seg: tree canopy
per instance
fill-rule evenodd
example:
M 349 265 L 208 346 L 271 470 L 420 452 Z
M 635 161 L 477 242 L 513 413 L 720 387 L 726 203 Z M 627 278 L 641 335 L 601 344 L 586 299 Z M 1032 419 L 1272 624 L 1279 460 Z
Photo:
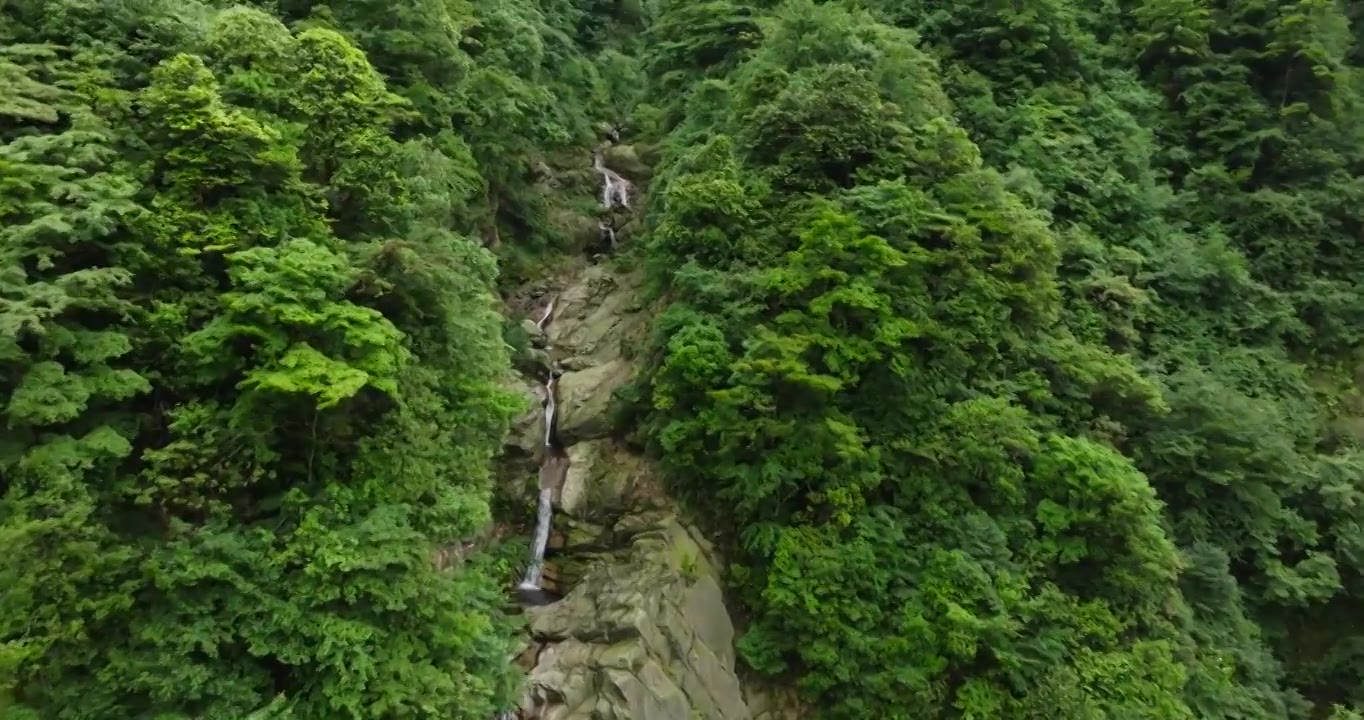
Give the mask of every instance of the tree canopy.
M 20 718 L 242 718 L 256 712 L 299 718 L 486 718 L 514 700 L 513 640 L 497 578 L 476 558 L 456 573 L 436 569 L 434 550 L 473 535 L 489 520 L 489 467 L 517 405 L 500 387 L 509 364 L 495 292 L 496 261 L 476 236 L 489 198 L 518 188 L 497 178 L 499 148 L 475 131 L 461 137 L 452 114 L 479 109 L 468 101 L 472 8 L 455 17 L 441 2 L 403 9 L 380 31 L 369 22 L 388 13 L 358 2 L 282 11 L 176 2 L 94 3 L 11 3 L 0 26 L 3 111 L 0 115 L 0 371 L 5 432 L 0 447 L 0 533 L 7 556 L 0 568 L 0 687 Z M 523 93 L 553 95 L 532 77 Z
M 741 662 L 758 674 L 796 687 L 821 719 L 1350 720 L 1364 713 L 1364 245 L 1364 5 L 1350 0 L 619 0 L 269 0 L 11 0 L 0 12 L 0 623 L 0 716 L 37 720 L 311 718 L 486 720 L 516 700 L 516 624 L 490 554 L 441 569 L 433 555 L 478 533 L 491 522 L 491 467 L 519 403 L 501 387 L 511 363 L 498 294 L 575 250 L 545 158 L 586 166 L 603 125 L 625 133 L 652 169 L 642 226 L 621 262 L 641 265 L 661 306 L 627 412 L 679 495 L 708 523 L 728 556 Z
M 796 681 L 828 718 L 1308 718 L 1364 699 L 1359 695 L 1357 505 L 1363 489 L 1355 411 L 1360 267 L 1353 191 L 1359 176 L 1358 68 L 1348 7 L 1333 2 L 984 2 L 791 0 L 774 4 L 710 3 L 711 24 L 689 22 L 693 4 L 659 3 L 650 27 L 668 38 L 643 50 L 653 88 L 679 116 L 666 134 L 646 259 L 670 306 L 659 325 L 652 369 L 641 385 L 653 444 L 681 489 L 718 512 L 735 531 L 735 585 L 751 615 L 739 649 L 754 669 Z M 741 21 L 750 29 L 724 41 L 721 33 Z

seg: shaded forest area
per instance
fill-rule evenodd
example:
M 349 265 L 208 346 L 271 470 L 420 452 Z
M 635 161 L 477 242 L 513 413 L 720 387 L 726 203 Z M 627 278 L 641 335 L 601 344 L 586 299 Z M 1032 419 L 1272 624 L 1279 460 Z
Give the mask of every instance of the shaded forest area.
M 511 363 L 497 293 L 574 250 L 536 173 L 542 158 L 589 148 L 605 122 L 654 147 L 646 233 L 627 252 L 667 306 L 623 421 L 659 457 L 680 495 L 710 518 L 730 565 L 741 658 L 754 671 L 797 686 L 822 718 L 1358 720 L 1364 710 L 1364 415 L 1359 348 L 1364 330 L 1364 4 L 1341 0 L 592 0 L 282 0 L 241 5 L 203 0 L 11 0 L 0 9 L 0 716 L 17 720 L 333 718 L 483 720 L 513 705 L 518 688 L 505 559 L 473 553 L 454 571 L 437 571 L 432 553 L 476 534 L 490 521 L 491 464 L 517 408 L 500 383 Z

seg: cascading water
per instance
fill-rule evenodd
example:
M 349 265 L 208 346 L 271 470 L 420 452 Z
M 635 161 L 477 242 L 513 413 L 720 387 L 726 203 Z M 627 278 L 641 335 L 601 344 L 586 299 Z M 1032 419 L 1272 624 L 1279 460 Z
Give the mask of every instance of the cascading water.
M 544 568 L 544 560 L 551 528 L 553 512 L 553 496 L 555 484 L 554 469 L 562 463 L 554 445 L 554 436 L 557 407 L 556 388 L 558 380 L 557 367 L 550 367 L 549 379 L 545 383 L 544 421 L 545 427 L 543 439 L 545 453 L 541 466 L 536 526 L 532 544 L 530 562 L 519 588 L 533 595 L 542 592 L 541 582 Z M 536 325 L 541 331 L 546 329 L 552 320 L 557 298 L 552 298 Z
M 539 489 L 534 536 L 532 540 L 530 562 L 518 587 L 518 594 L 523 605 L 537 605 L 555 602 L 559 596 L 542 588 L 545 569 L 545 559 L 554 514 L 553 499 L 555 490 L 562 485 L 569 466 L 568 456 L 556 444 L 557 385 L 561 371 L 557 362 L 551 361 L 547 379 L 544 385 L 543 417 L 545 425 L 543 458 L 539 470 Z M 600 147 L 593 154 L 593 168 L 602 177 L 601 205 L 609 213 L 617 208 L 629 209 L 630 182 L 606 166 Z M 615 222 L 611 217 L 599 221 L 598 229 L 603 240 L 607 241 L 611 250 L 617 250 Z M 553 296 L 534 325 L 541 333 L 545 332 L 553 320 L 558 298 Z M 525 716 L 515 710 L 496 714 L 492 720 L 516 720 Z M 611 141 L 620 141 L 619 132 L 613 127 L 610 132 Z M 546 344 L 545 350 L 552 353 L 553 347 Z
M 557 298 L 552 298 L 539 321 L 537 321 L 536 326 L 539 330 L 543 332 L 552 318 Z
M 629 195 L 630 185 L 628 181 L 605 165 L 601 151 L 597 149 L 593 156 L 593 168 L 602 176 L 603 184 L 601 201 L 602 207 L 609 210 L 616 207 L 629 208 Z
M 540 491 L 538 500 L 536 529 L 532 550 L 531 562 L 519 587 L 523 590 L 534 591 L 542 590 L 541 583 L 544 565 L 544 556 L 547 546 L 550 532 L 553 510 L 553 487 L 543 487 Z
M 617 249 L 617 240 L 614 227 L 608 221 L 604 220 L 599 222 L 598 228 L 601 237 L 609 243 L 609 249 L 613 251 Z
M 554 422 L 557 408 L 557 403 L 555 395 L 556 391 L 557 379 L 551 370 L 551 377 L 545 386 L 546 396 L 544 419 L 545 425 L 544 446 L 547 451 L 552 450 L 552 446 Z
M 544 563 L 553 516 L 553 493 L 567 469 L 567 457 L 554 445 L 557 407 L 556 392 L 559 374 L 557 366 L 551 366 L 545 386 L 544 419 L 544 458 L 541 464 L 536 526 L 531 551 L 530 562 L 519 588 L 526 599 L 538 597 L 543 593 L 542 583 Z M 630 182 L 605 165 L 601 149 L 593 152 L 593 168 L 601 175 L 603 184 L 601 202 L 604 209 L 629 208 Z M 552 298 L 536 323 L 536 329 L 544 332 L 552 322 L 558 298 Z M 598 228 L 613 250 L 616 246 L 616 236 L 613 223 L 603 219 Z

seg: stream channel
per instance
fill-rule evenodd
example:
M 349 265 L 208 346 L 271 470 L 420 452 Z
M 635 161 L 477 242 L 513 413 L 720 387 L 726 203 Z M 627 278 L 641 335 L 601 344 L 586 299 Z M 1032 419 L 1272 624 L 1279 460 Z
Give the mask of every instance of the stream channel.
M 556 434 L 557 386 L 563 371 L 556 359 L 553 344 L 547 344 L 545 348 L 550 357 L 543 393 L 543 418 L 545 430 L 538 476 L 538 494 L 535 529 L 532 538 L 530 560 L 522 580 L 517 587 L 517 596 L 523 605 L 541 605 L 553 603 L 559 599 L 559 595 L 543 587 L 545 557 L 552 528 L 555 495 L 562 486 L 568 470 L 568 457 Z M 602 177 L 601 206 L 607 215 L 598 223 L 601 239 L 611 251 L 616 249 L 616 234 L 612 213 L 616 208 L 629 209 L 630 182 L 604 164 L 603 146 L 593 150 L 592 168 Z M 558 297 L 551 296 L 536 322 L 537 330 L 547 335 L 555 314 Z

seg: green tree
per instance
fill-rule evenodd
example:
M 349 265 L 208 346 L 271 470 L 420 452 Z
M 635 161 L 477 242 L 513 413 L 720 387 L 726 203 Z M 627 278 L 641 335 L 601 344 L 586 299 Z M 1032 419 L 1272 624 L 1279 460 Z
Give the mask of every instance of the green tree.
M 514 409 L 496 383 L 509 364 L 494 303 L 495 264 L 484 250 L 448 229 L 453 214 L 467 207 L 472 169 L 420 139 L 400 144 L 387 133 L 402 105 L 355 47 L 332 30 L 290 32 L 258 11 L 233 9 L 209 23 L 204 48 L 222 55 L 175 54 L 157 67 L 137 96 L 136 142 L 123 142 L 121 159 L 78 95 L 35 84 L 21 117 L 32 128 L 0 149 L 6 171 L 0 201 L 6 223 L 5 322 L 13 339 L 3 355 L 7 408 L 0 532 L 25 558 L 3 567 L 2 686 L 38 717 L 436 717 L 485 718 L 511 701 L 510 632 L 494 580 L 475 562 L 454 573 L 435 568 L 433 551 L 472 535 L 488 521 L 489 466 Z M 66 103 L 50 112 L 32 109 L 50 97 Z M 414 164 L 433 169 L 427 178 L 404 174 Z
M 130 362 L 132 305 L 123 297 L 133 275 L 117 264 L 121 235 L 142 210 L 134 200 L 136 184 L 112 169 L 109 131 L 74 97 L 33 77 L 32 69 L 0 57 L 0 73 L 13 91 L 2 108 L 5 126 L 29 131 L 0 145 L 0 292 L 0 383 L 5 433 L 0 455 L 0 536 L 13 554 L 0 570 L 0 696 L 16 691 L 21 700 L 50 698 L 43 686 L 66 663 L 82 663 L 86 638 L 109 617 L 128 610 L 136 574 L 136 551 L 122 544 L 104 521 L 111 510 L 104 492 L 132 451 L 138 419 L 127 411 L 127 402 L 151 389 L 147 377 Z

